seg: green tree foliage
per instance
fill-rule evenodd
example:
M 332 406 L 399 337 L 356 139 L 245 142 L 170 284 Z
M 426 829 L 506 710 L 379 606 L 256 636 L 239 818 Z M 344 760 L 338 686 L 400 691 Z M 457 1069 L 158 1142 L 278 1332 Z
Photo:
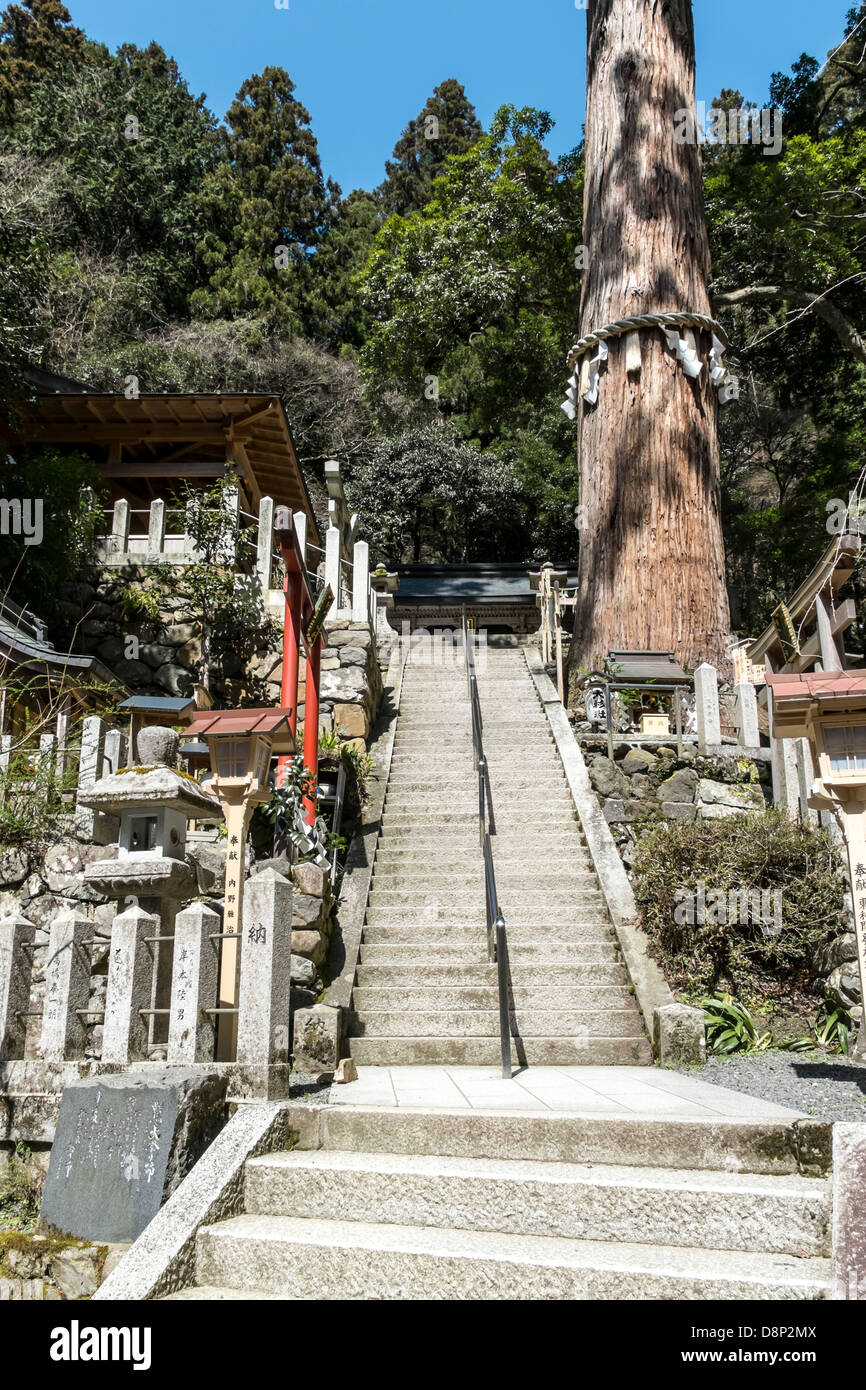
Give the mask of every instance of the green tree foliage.
M 23 5 L 10 5 L 0 16 L 0 105 L 9 115 L 17 101 L 25 97 L 29 88 L 69 58 L 77 58 L 81 53 L 84 41 L 84 32 L 72 25 L 69 12 L 59 0 L 25 0 Z
M 827 831 L 797 824 L 781 811 L 773 811 L 700 823 L 670 822 L 653 829 L 639 842 L 635 862 L 635 893 L 642 909 L 643 925 L 673 987 L 695 996 L 725 988 L 757 1002 L 790 998 L 813 987 L 816 953 L 842 926 L 844 889 L 837 846 Z M 731 911 L 730 892 L 746 889 L 782 893 L 781 923 L 762 921 L 763 912 Z M 685 893 L 697 894 L 703 885 L 709 907 L 702 922 L 696 906 L 691 922 L 681 910 Z M 721 898 L 709 898 L 711 892 L 725 895 L 724 907 Z
M 193 98 L 172 60 L 155 43 L 144 51 L 125 44 L 115 56 L 96 44 L 34 84 L 0 146 L 7 193 L 19 220 L 39 234 L 46 250 L 45 272 L 34 307 L 46 324 L 56 365 L 73 367 L 87 349 L 102 353 L 115 338 L 134 336 L 188 309 L 188 297 L 199 277 L 196 248 L 200 233 L 194 195 L 219 155 L 214 121 L 201 98 Z
M 772 608 L 794 589 L 829 542 L 826 505 L 833 498 L 846 499 L 863 465 L 866 436 L 866 351 L 863 346 L 866 245 L 862 232 L 866 137 L 864 110 L 866 4 L 847 16 L 848 38 L 820 71 L 817 62 L 803 54 L 789 76 L 774 74 L 770 98 L 783 112 L 784 145 L 780 157 L 767 157 L 759 146 L 705 146 L 705 181 L 715 277 L 715 303 L 732 339 L 731 365 L 740 379 L 740 401 L 724 409 L 721 416 L 722 488 L 733 624 L 744 636 L 763 627 Z M 742 106 L 740 93 L 725 92 L 717 105 Z
M 365 535 L 369 536 L 375 559 L 392 564 L 407 561 L 471 562 L 499 557 L 504 536 L 515 529 L 520 517 L 520 485 L 512 463 L 461 439 L 457 432 L 441 422 L 431 422 L 406 429 L 395 437 L 379 438 L 352 471 L 348 490 L 352 505 L 363 516 Z
M 61 620 L 65 588 L 92 559 L 94 539 L 102 520 L 101 494 L 104 484 L 91 459 L 83 453 L 63 453 L 52 448 L 30 449 L 0 455 L 0 498 L 30 503 L 31 534 L 35 543 L 29 543 L 24 531 L 3 536 L 0 548 L 0 593 L 8 593 L 22 606 L 27 605 L 41 620 Z M 32 525 L 36 514 L 31 507 L 40 503 L 41 537 Z
M 545 113 L 503 107 L 490 132 L 466 154 L 449 159 L 424 212 L 408 218 L 391 217 L 381 231 L 363 279 L 364 298 L 373 322 L 361 358 L 369 389 L 384 415 L 389 397 L 421 404 L 435 378 L 439 409 L 465 435 L 485 447 L 512 450 L 525 486 L 529 535 L 521 552 L 574 549 L 573 511 L 576 500 L 573 431 L 559 409 L 563 393 L 563 345 L 573 340 L 578 310 L 577 249 L 579 245 L 582 195 L 577 159 L 553 163 L 541 144 L 553 124 Z M 529 494 L 543 479 L 543 497 Z
M 378 190 L 385 213 L 406 216 L 425 207 L 431 197 L 433 182 L 444 170 L 448 157 L 466 153 L 481 137 L 483 132 L 472 103 L 468 100 L 463 85 L 454 79 L 449 79 L 436 87 L 419 115 L 410 121 L 394 148 L 392 160 L 386 162 L 386 180 Z
M 226 116 L 225 161 L 218 167 L 201 200 L 210 225 L 203 247 L 203 261 L 211 272 L 208 286 L 192 298 L 195 310 L 221 318 L 234 315 L 262 317 L 285 334 L 302 332 L 317 319 L 310 256 L 326 235 L 339 189 L 331 180 L 324 180 L 309 113 L 295 97 L 295 85 L 283 68 L 269 67 L 244 82 Z

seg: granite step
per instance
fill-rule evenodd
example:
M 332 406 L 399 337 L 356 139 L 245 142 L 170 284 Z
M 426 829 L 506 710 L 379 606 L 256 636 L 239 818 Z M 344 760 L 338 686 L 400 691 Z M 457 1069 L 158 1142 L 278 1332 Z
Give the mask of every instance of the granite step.
M 709 1171 L 425 1155 L 294 1150 L 253 1158 L 246 1163 L 245 1188 L 247 1213 L 292 1218 L 301 1209 L 307 1218 L 404 1225 L 680 1247 L 700 1247 L 826 1258 L 829 1254 L 831 1202 L 828 1180 L 789 1175 L 771 1176 Z
M 498 1067 L 502 1064 L 497 1014 L 497 1030 L 494 1037 L 350 1037 L 348 1044 L 350 1054 L 358 1066 L 467 1066 Z M 567 1038 L 557 1035 L 549 1038 L 533 1037 L 512 1041 L 512 1055 L 522 1066 L 631 1066 L 652 1064 L 652 1051 L 644 1033 L 638 1033 L 636 1023 L 634 1037 L 612 1038 L 608 1036 Z

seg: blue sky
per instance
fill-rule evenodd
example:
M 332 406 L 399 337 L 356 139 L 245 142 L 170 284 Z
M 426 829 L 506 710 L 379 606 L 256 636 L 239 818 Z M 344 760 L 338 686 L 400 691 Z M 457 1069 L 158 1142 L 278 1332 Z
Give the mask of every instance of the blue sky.
M 485 126 L 500 104 L 530 105 L 549 110 L 557 123 L 548 145 L 555 156 L 579 142 L 585 102 L 585 14 L 570 0 L 288 0 L 289 9 L 279 9 L 269 0 L 65 0 L 75 23 L 112 48 L 127 40 L 143 46 L 155 39 L 178 63 L 193 92 L 206 94 L 210 108 L 221 118 L 244 78 L 268 65 L 285 66 L 311 116 L 326 174 L 339 182 L 344 191 L 377 185 L 397 137 L 437 83 L 452 76 L 463 82 Z M 738 88 L 746 98 L 764 103 L 772 71 L 787 71 L 803 50 L 823 60 L 841 38 L 844 18 L 856 0 L 694 0 L 698 68 L 697 95 L 708 103 L 724 87 Z

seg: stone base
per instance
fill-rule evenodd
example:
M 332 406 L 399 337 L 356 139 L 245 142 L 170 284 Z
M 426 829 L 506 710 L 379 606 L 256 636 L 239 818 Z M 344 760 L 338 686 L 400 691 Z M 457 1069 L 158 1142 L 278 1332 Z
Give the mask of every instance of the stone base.
M 660 1064 L 667 1067 L 700 1066 L 706 1062 L 706 1039 L 704 1014 L 702 1010 L 685 1005 L 673 1003 L 656 1009 L 654 1016 L 654 1045 Z
M 66 1087 L 82 1079 L 133 1073 L 164 1072 L 173 1070 L 165 1061 L 138 1061 L 126 1067 L 93 1061 L 53 1063 L 20 1060 L 0 1063 L 0 1144 L 51 1145 L 54 1141 L 62 1091 Z M 228 1076 L 227 1100 L 231 1102 L 257 1100 L 279 1100 L 289 1098 L 290 1067 L 286 1064 L 268 1067 L 239 1067 L 237 1063 L 204 1062 L 197 1064 L 187 1064 L 176 1069 Z

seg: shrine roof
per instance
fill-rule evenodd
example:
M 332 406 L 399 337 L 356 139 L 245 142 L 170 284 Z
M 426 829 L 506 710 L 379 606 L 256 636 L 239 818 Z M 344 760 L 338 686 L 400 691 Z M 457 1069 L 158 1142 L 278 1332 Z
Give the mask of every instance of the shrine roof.
M 664 682 L 672 684 L 692 685 L 693 680 L 676 660 L 672 652 L 634 651 L 609 651 L 608 658 L 618 669 L 612 679 L 614 683 L 637 684 L 644 682 Z
M 274 752 L 293 752 L 295 745 L 289 722 L 293 710 L 279 707 L 215 711 L 200 711 L 192 718 L 187 733 L 198 740 L 224 736 L 267 735 L 272 737 Z
M 536 607 L 537 595 L 531 584 L 532 566 L 512 563 L 490 564 L 479 563 L 460 565 L 431 565 L 411 564 L 399 568 L 399 588 L 395 595 L 397 607 L 414 604 L 471 602 L 512 603 Z M 578 579 L 575 566 L 563 565 L 556 568 L 566 573 L 565 589 L 577 588 Z
M 833 672 L 813 672 L 797 674 L 766 674 L 766 683 L 772 689 L 774 702 L 811 700 L 829 697 L 866 697 L 866 673 L 853 671 L 837 671 Z

